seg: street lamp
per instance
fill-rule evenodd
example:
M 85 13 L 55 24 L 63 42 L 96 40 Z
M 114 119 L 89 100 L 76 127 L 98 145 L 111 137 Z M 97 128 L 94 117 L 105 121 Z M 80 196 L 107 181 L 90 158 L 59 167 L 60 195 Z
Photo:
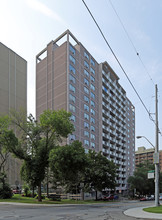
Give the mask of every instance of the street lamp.
M 136 137 L 137 139 L 144 138 L 153 146 L 154 149 L 156 147 L 144 136 L 138 136 Z
M 154 150 L 155 148 L 154 156 L 155 172 L 155 205 L 156 207 L 159 206 L 159 155 L 158 148 L 153 145 L 145 136 L 138 136 L 136 137 L 137 139 L 144 138 L 153 146 Z

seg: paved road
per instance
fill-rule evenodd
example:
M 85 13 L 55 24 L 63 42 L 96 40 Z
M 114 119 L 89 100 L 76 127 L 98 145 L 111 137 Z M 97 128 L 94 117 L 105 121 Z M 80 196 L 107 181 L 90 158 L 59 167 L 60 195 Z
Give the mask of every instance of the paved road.
M 114 202 L 110 203 L 110 202 L 106 203 L 90 205 L 76 205 L 54 206 L 46 206 L 24 205 L 0 204 L 0 219 L 7 220 L 134 220 L 137 218 L 125 216 L 122 212 L 130 208 L 142 206 L 149 205 L 149 202 L 145 202 L 127 201 L 123 201 L 121 202 Z M 138 220 L 140 220 L 139 217 Z

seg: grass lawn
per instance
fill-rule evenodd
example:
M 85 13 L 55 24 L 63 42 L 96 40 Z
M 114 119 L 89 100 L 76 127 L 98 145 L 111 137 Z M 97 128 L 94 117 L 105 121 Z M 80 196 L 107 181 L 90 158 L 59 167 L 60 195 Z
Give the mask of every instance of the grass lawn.
M 38 200 L 34 198 L 28 197 L 22 197 L 21 195 L 17 194 L 16 194 L 10 199 L 0 199 L 0 202 L 8 202 L 23 203 L 40 204 L 85 204 L 98 203 L 102 203 L 106 201 L 99 201 L 89 200 L 85 201 L 77 200 L 64 199 L 60 201 L 52 201 L 48 199 L 47 198 L 42 200 L 42 202 L 38 202 Z
M 155 207 L 144 208 L 143 210 L 148 212 L 155 213 L 162 214 L 162 204 L 161 206 Z

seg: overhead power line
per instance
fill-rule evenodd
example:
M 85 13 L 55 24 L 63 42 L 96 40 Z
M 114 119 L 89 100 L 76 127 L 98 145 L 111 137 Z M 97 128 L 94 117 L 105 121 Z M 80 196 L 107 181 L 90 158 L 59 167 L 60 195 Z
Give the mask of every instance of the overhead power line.
M 121 64 L 119 60 L 115 54 L 115 53 L 108 42 L 100 27 L 93 15 L 89 8 L 88 7 L 84 0 L 82 0 L 83 3 L 87 9 L 92 18 L 100 32 L 108 47 L 112 53 L 117 62 L 125 75 L 127 79 L 131 85 L 134 91 L 138 97 L 143 106 L 148 114 L 150 119 L 154 122 L 155 125 L 155 122 L 146 106 L 143 101 L 142 99 L 135 88 L 133 84 L 129 78 L 126 72 Z
M 140 61 L 142 65 L 149 77 L 153 84 L 155 85 L 155 84 L 151 76 L 148 71 L 148 70 L 145 65 L 144 62 L 143 62 L 141 57 L 140 56 L 140 55 L 135 46 L 128 33 L 128 32 L 125 27 L 114 6 L 111 1 L 112 0 L 109 0 L 110 4 L 114 11 L 121 25 L 122 26 L 125 33 L 133 48 Z M 107 3 L 107 0 L 106 1 Z

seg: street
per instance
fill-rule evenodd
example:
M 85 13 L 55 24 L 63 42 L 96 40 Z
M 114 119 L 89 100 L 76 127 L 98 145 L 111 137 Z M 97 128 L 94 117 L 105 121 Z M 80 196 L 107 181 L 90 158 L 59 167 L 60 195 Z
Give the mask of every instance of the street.
M 30 220 L 28 219 L 35 220 L 133 220 L 137 219 L 137 218 L 125 216 L 123 213 L 126 209 L 142 206 L 146 206 L 150 204 L 150 202 L 141 202 L 124 200 L 124 201 L 117 202 L 113 202 L 85 205 L 55 205 L 51 206 L 41 205 L 29 205 L 23 204 L 19 205 L 13 204 L 4 204 L 0 203 L 0 219 L 7 220 Z M 140 220 L 139 217 L 138 220 Z

